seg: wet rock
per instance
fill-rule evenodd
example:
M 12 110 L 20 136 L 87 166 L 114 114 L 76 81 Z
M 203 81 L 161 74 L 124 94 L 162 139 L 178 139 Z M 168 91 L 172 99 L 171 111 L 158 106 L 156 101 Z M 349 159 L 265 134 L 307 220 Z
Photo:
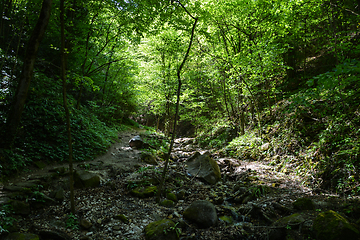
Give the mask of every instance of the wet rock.
M 216 210 L 213 204 L 205 200 L 199 200 L 194 202 L 185 210 L 183 214 L 184 218 L 197 224 L 202 228 L 207 228 L 213 226 L 217 223 L 217 215 Z
M 315 208 L 314 204 L 312 200 L 307 198 L 301 198 L 297 199 L 294 203 L 293 201 L 293 207 L 298 210 L 314 210 Z
M 154 196 L 157 190 L 157 187 L 155 186 L 139 186 L 131 191 L 132 194 L 137 197 L 142 198 L 150 197 Z
M 131 139 L 130 138 L 129 145 L 132 148 L 140 149 L 142 148 L 144 143 L 142 139 L 138 134 L 137 136 L 136 136 Z
M 359 232 L 353 224 L 349 223 L 349 221 L 339 214 L 331 210 L 325 212 L 318 215 L 314 221 L 313 228 L 316 233 L 316 239 L 323 240 L 332 240 L 353 239 L 358 239 L 360 235 L 359 236 Z
M 11 233 L 7 235 L 4 239 L 5 240 L 39 240 L 39 236 L 35 234 L 27 233 L 21 233 L 17 232 L 15 233 Z
M 172 220 L 166 219 L 165 219 L 151 223 L 145 227 L 145 239 L 148 240 L 176 240 L 180 239 L 176 231 L 175 224 Z
M 187 170 L 190 175 L 198 177 L 202 179 L 211 184 L 215 184 L 221 179 L 221 175 L 219 167 L 216 161 L 210 157 L 210 153 L 206 153 L 202 155 L 198 152 L 197 151 L 194 155 L 189 158 L 186 162 L 187 166 Z
M 96 174 L 88 171 L 82 170 L 78 171 L 76 171 L 74 175 L 74 186 L 77 188 L 91 188 L 100 186 L 100 177 Z

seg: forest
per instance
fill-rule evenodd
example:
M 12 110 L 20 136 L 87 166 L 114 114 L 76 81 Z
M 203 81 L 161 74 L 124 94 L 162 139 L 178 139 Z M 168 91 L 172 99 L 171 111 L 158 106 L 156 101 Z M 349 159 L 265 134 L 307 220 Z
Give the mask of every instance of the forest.
M 101 185 L 112 190 L 131 194 L 138 185 L 146 185 L 143 180 L 128 180 L 132 173 L 162 180 L 156 183 L 157 190 L 148 201 L 159 202 L 161 198 L 173 191 L 181 187 L 194 185 L 193 194 L 209 188 L 217 194 L 211 202 L 215 204 L 218 214 L 235 213 L 230 221 L 222 219 L 210 236 L 182 220 L 160 231 L 164 236 L 149 236 L 145 227 L 146 234 L 120 235 L 129 230 L 120 229 L 116 239 L 211 239 L 305 239 L 344 239 L 327 232 L 316 231 L 316 219 L 310 231 L 301 232 L 308 221 L 300 221 L 298 216 L 279 230 L 279 214 L 273 216 L 263 209 L 253 207 L 247 210 L 241 205 L 280 193 L 278 183 L 259 180 L 260 176 L 251 175 L 253 170 L 241 172 L 239 166 L 257 165 L 288 178 L 298 179 L 297 185 L 318 196 L 341 202 L 336 221 L 345 220 L 350 228 L 339 232 L 348 239 L 360 239 L 360 204 L 357 200 L 360 194 L 360 134 L 360 0 L 101 0 L 78 1 L 54 0 L 2 0 L 0 4 L 0 188 L 0 236 L 10 236 L 12 232 L 26 232 L 22 226 L 14 230 L 15 222 L 20 225 L 22 218 L 31 219 L 32 214 L 20 217 L 13 213 L 15 206 L 3 198 L 2 188 L 13 178 L 30 174 L 33 170 L 56 165 L 68 166 L 62 170 L 56 170 L 58 177 L 70 176 L 64 187 L 67 202 L 67 229 L 77 229 L 77 219 L 83 231 L 80 203 L 74 206 L 74 173 L 80 169 L 95 170 L 87 162 L 104 155 L 111 148 L 125 148 L 132 137 L 139 135 L 144 142 L 141 147 L 124 155 L 135 158 L 139 155 L 150 166 L 137 163 L 126 169 L 112 166 L 110 182 L 103 176 Z M 233 193 L 226 195 L 229 190 L 214 190 L 202 181 L 197 185 L 192 182 L 199 174 L 201 168 L 194 174 L 178 172 L 174 166 L 183 169 L 198 155 L 214 158 L 221 171 L 221 187 L 234 185 Z M 28 203 L 33 198 L 43 200 L 43 192 L 50 191 L 50 187 L 37 183 L 35 187 L 26 187 L 25 195 L 15 200 Z M 93 220 L 96 230 L 89 228 L 94 235 L 65 237 L 53 239 L 114 239 L 115 234 L 108 238 L 100 234 L 102 222 Z M 320 225 L 327 225 L 326 218 L 334 209 L 315 204 L 309 208 L 325 218 Z M 195 150 L 187 155 L 179 150 L 184 143 Z M 43 231 L 30 228 L 43 239 L 51 239 Z M 209 197 L 195 197 L 187 192 L 188 199 L 205 200 Z M 293 207 L 282 206 L 282 212 L 293 213 Z M 235 201 L 240 190 L 245 191 L 241 200 Z M 296 199 L 309 199 L 300 194 L 292 193 Z M 218 199 L 221 191 L 226 192 L 222 201 Z M 239 221 L 240 215 L 251 220 Z M 156 159 L 157 165 L 151 163 L 147 159 Z

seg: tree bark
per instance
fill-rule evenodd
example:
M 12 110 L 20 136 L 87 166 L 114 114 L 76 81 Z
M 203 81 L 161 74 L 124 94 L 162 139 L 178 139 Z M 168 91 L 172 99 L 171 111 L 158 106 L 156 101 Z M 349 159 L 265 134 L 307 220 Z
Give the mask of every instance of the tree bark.
M 68 136 L 69 158 L 70 186 L 70 205 L 71 213 L 75 215 L 74 187 L 73 170 L 73 160 L 72 141 L 71 134 L 70 115 L 67 102 L 66 83 L 66 61 L 65 38 L 65 30 L 64 11 L 65 13 L 64 6 L 64 0 L 60 0 L 60 11 L 61 33 L 61 77 L 63 85 L 63 102 L 66 115 L 67 133 Z
M 27 47 L 24 60 L 23 69 L 20 77 L 18 86 L 13 103 L 10 110 L 7 120 L 6 125 L 6 136 L 8 136 L 4 145 L 6 148 L 10 148 L 13 146 L 19 127 L 23 110 L 25 105 L 30 84 L 33 73 L 34 66 L 39 46 L 44 35 L 47 25 L 48 25 L 51 12 L 52 0 L 43 0 L 41 12 L 36 25 L 27 44 Z
M 177 71 L 178 84 L 177 93 L 177 99 L 175 113 L 173 125 L 173 130 L 170 144 L 169 148 L 168 153 L 166 156 L 164 170 L 163 168 L 162 176 L 157 193 L 157 195 L 156 202 L 160 202 L 160 199 L 162 191 L 163 185 L 164 185 L 167 171 L 169 160 L 172 150 L 174 143 L 176 133 L 177 119 L 179 111 L 180 96 L 182 83 L 181 80 L 181 72 L 184 65 L 189 55 L 190 50 L 192 45 L 195 30 L 198 19 L 198 18 L 193 17 L 180 2 L 178 2 L 185 10 L 188 14 L 188 15 L 195 20 L 192 28 L 190 41 L 189 42 L 188 48 L 183 60 L 180 65 Z

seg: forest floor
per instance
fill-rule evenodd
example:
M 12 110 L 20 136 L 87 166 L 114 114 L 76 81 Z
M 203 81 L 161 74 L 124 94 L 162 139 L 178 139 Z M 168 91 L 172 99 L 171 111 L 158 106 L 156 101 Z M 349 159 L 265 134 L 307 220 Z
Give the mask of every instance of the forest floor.
M 109 148 L 107 153 L 93 160 L 74 164 L 75 169 L 85 169 L 93 172 L 101 176 L 101 185 L 95 188 L 85 189 L 75 189 L 76 220 L 80 221 L 85 220 L 92 226 L 86 229 L 73 222 L 69 221 L 70 207 L 68 184 L 68 175 L 63 175 L 57 178 L 53 177 L 54 171 L 63 167 L 68 168 L 67 164 L 49 165 L 40 170 L 34 168 L 3 184 L 7 186 L 19 186 L 25 182 L 37 182 L 41 188 L 37 189 L 49 197 L 58 186 L 63 186 L 65 190 L 65 197 L 62 202 L 39 208 L 31 207 L 30 213 L 26 215 L 16 215 L 16 231 L 40 234 L 40 239 L 45 239 L 41 234 L 52 234 L 52 239 L 145 239 L 144 229 L 149 223 L 163 219 L 171 219 L 177 224 L 181 239 L 284 239 L 290 236 L 294 239 L 312 239 L 311 227 L 317 214 L 326 210 L 343 211 L 355 200 L 347 200 L 318 189 L 313 190 L 302 185 L 305 180 L 296 175 L 295 171 L 289 171 L 285 173 L 278 172 L 276 166 L 271 166 L 266 163 L 257 161 L 247 161 L 231 158 L 223 158 L 215 155 L 211 156 L 218 162 L 222 175 L 222 180 L 214 185 L 209 185 L 192 176 L 188 175 L 186 171 L 186 159 L 197 151 L 201 153 L 206 152 L 191 144 L 194 140 L 190 138 L 176 139 L 168 174 L 167 188 L 176 193 L 181 191 L 185 192 L 185 197 L 170 208 L 158 205 L 155 201 L 155 197 L 139 199 L 131 194 L 132 183 L 136 184 L 144 179 L 159 178 L 160 173 L 163 162 L 156 166 L 151 166 L 141 161 L 141 150 L 132 149 L 129 145 L 129 140 L 136 135 L 144 136 L 145 130 L 133 130 L 119 134 L 118 141 Z M 194 200 L 207 200 L 213 203 L 220 219 L 217 225 L 206 229 L 199 228 L 194 224 L 183 219 L 182 213 Z M 297 212 L 301 214 L 303 218 L 300 223 L 281 225 L 278 220 Z M 312 199 L 313 209 L 295 209 L 293 203 L 300 198 Z M 0 204 L 8 201 L 15 191 L 0 185 Z M 352 210 L 347 217 L 353 222 L 357 221 L 358 216 Z M 240 193 L 245 197 L 238 201 L 233 201 Z M 47 183 L 42 180 L 51 178 Z M 278 230 L 285 229 L 285 233 Z M 121 216 L 126 216 L 125 220 Z

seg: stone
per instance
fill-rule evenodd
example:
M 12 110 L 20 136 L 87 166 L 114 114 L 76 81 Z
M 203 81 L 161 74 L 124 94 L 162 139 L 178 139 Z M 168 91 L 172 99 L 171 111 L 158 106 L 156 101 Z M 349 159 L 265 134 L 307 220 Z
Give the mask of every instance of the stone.
M 96 174 L 88 171 L 82 170 L 78 171 L 76 171 L 74 175 L 74 186 L 77 188 L 91 188 L 100 186 L 100 177 Z
M 166 199 L 162 201 L 161 201 L 159 205 L 162 206 L 170 208 L 174 207 L 175 205 L 174 201 Z
M 219 167 L 216 161 L 210 157 L 210 153 L 206 153 L 202 155 L 198 152 L 197 151 L 194 155 L 189 158 L 186 162 L 187 166 L 186 168 L 188 172 L 190 175 L 198 177 L 203 180 L 211 184 L 215 184 L 221 179 L 221 175 Z
M 80 221 L 80 226 L 85 229 L 87 230 L 91 228 L 93 225 L 90 221 L 84 218 L 83 217 Z
M 307 198 L 300 198 L 298 199 L 292 203 L 294 208 L 298 210 L 314 210 L 315 208 L 314 204 L 312 200 Z
M 140 157 L 142 161 L 148 164 L 155 165 L 157 165 L 158 164 L 156 160 L 156 157 L 152 154 L 148 152 L 142 152 Z
M 176 195 L 177 199 L 180 200 L 184 200 L 186 196 L 186 190 L 182 189 L 180 190 L 176 193 Z
M 142 148 L 144 143 L 140 136 L 138 135 L 136 136 L 131 139 L 130 138 L 129 145 L 132 148 L 140 149 Z
M 313 225 L 313 229 L 316 233 L 316 239 L 321 240 L 332 240 L 353 239 L 357 239 L 360 237 L 359 232 L 356 227 L 352 224 L 345 218 L 339 214 L 332 210 L 330 210 L 319 214 L 314 221 Z
M 283 227 L 290 226 L 298 226 L 304 222 L 306 222 L 305 221 L 304 217 L 300 214 L 298 213 L 296 213 L 289 216 L 284 217 L 278 220 L 274 223 L 274 225 Z
M 217 215 L 216 210 L 214 205 L 208 201 L 204 200 L 198 200 L 194 202 L 183 212 L 183 215 L 185 219 L 195 223 L 201 228 L 207 228 L 216 225 L 217 221 Z
M 114 219 L 120 220 L 124 223 L 128 223 L 129 221 L 127 217 L 123 214 L 119 214 L 113 217 L 116 218 Z
M 178 240 L 179 238 L 178 234 L 176 231 L 175 223 L 171 220 L 167 219 L 163 219 L 149 224 L 145 227 L 145 239 L 148 240 Z
M 132 194 L 137 197 L 142 198 L 150 197 L 154 196 L 157 190 L 157 187 L 155 186 L 139 186 L 131 191 Z
M 35 234 L 28 233 L 24 233 L 14 232 L 16 233 L 11 233 L 7 235 L 4 239 L 5 240 L 39 240 L 39 236 Z
M 173 193 L 169 192 L 171 193 L 167 193 L 166 196 L 166 197 L 168 200 L 172 200 L 173 202 L 177 202 L 178 201 L 177 196 Z
M 262 152 L 263 151 L 267 151 L 270 147 L 270 143 L 266 143 L 262 144 L 260 148 Z

